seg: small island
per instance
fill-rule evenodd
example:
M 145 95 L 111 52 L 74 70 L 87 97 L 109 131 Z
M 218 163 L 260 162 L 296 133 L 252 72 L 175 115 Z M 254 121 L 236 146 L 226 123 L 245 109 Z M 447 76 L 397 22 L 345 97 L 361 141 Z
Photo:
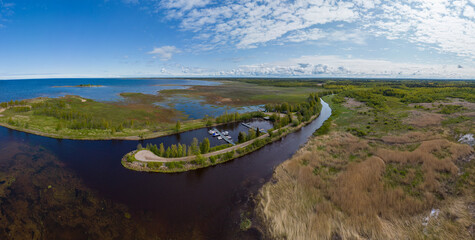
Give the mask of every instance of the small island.
M 64 87 L 73 88 L 87 88 L 100 87 L 104 87 L 103 85 L 99 85 L 87 84 L 81 84 L 77 85 L 73 85 L 59 86 L 52 86 L 55 88 L 60 88 Z
M 305 103 L 291 104 L 286 103 L 275 105 L 266 105 L 266 112 L 263 117 L 270 120 L 274 123 L 274 127 L 266 131 L 261 129 L 252 127 L 244 123 L 243 124 L 250 128 L 249 133 L 241 132 L 240 131 L 237 144 L 229 140 L 230 144 L 220 145 L 210 148 L 210 143 L 208 138 L 203 139 L 201 143 L 195 137 L 189 146 L 185 144 L 172 145 L 166 148 L 164 147 L 163 143 L 159 145 L 147 144 L 144 148 L 140 143 L 136 150 L 126 154 L 122 159 L 122 165 L 131 170 L 151 172 L 171 173 L 182 172 L 211 166 L 226 162 L 257 150 L 268 144 L 277 140 L 288 134 L 296 131 L 313 121 L 319 116 L 322 106 L 320 97 L 331 94 L 331 92 L 321 92 L 310 95 Z M 211 129 L 209 133 L 215 135 L 221 136 L 225 138 L 226 133 L 222 133 L 216 129 Z

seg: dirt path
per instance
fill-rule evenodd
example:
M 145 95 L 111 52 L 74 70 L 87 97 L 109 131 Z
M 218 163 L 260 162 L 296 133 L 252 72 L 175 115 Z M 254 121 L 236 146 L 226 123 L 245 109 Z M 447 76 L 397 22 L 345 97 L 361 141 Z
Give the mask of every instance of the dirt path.
M 176 162 L 180 161 L 187 162 L 191 161 L 195 159 L 195 156 L 191 156 L 176 158 L 166 158 L 160 157 L 148 150 L 139 150 L 135 155 L 136 160 L 144 162 Z M 245 147 L 251 144 L 258 139 L 262 139 L 269 136 L 267 133 L 255 139 L 224 149 L 202 155 L 203 157 L 208 158 L 208 157 L 217 155 L 225 153 Z
M 180 161 L 187 162 L 195 160 L 195 156 L 191 156 L 176 158 L 166 158 L 160 157 L 148 150 L 140 150 L 135 153 L 135 159 L 142 162 L 175 162 Z M 250 141 L 240 144 L 224 149 L 209 153 L 201 155 L 206 158 L 217 155 L 225 153 L 245 147 L 253 143 L 258 139 L 262 139 L 269 136 L 268 132 Z M 295 128 L 299 129 L 302 128 L 307 123 L 302 123 Z M 308 122 L 314 121 L 318 116 L 313 116 Z M 288 124 L 285 128 L 290 128 L 292 124 Z M 280 130 L 273 130 L 274 133 Z

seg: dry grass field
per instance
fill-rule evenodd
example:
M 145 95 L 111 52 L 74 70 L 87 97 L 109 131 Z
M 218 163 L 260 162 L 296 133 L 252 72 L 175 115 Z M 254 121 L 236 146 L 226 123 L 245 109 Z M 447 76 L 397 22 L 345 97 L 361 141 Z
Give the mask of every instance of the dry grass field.
M 330 132 L 325 135 L 314 137 L 290 159 L 276 168 L 272 180 L 261 189 L 256 210 L 259 220 L 265 224 L 267 237 L 274 239 L 475 239 L 475 152 L 472 145 L 457 143 L 457 135 L 463 133 L 473 133 L 473 118 L 458 122 L 450 119 L 462 115 L 471 116 L 471 103 L 464 102 L 466 111 L 450 115 L 438 113 L 441 108 L 421 109 L 405 105 L 392 109 L 394 118 L 387 120 L 400 122 L 400 128 L 385 128 L 384 123 L 370 120 L 379 116 L 360 113 L 369 111 L 367 106 L 353 99 L 347 99 L 343 104 L 331 104 L 336 114 L 333 118 Z M 367 135 L 357 136 L 347 127 L 358 123 L 369 124 Z

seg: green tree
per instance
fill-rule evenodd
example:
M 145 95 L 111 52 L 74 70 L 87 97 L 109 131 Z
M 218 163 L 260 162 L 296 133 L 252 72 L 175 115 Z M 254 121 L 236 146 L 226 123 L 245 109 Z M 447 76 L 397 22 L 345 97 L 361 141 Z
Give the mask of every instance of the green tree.
M 178 155 L 178 150 L 176 145 L 174 144 L 172 144 L 171 149 L 171 157 L 177 157 Z
M 200 149 L 202 154 L 208 153 L 210 148 L 210 142 L 208 138 L 205 138 L 202 143 L 201 142 Z
M 160 156 L 164 156 L 165 152 L 164 144 L 162 142 L 160 145 L 160 149 L 159 150 Z
M 246 133 L 244 132 L 240 132 L 238 136 L 238 142 L 241 143 L 245 142 L 247 139 Z
M 57 124 L 56 129 L 56 131 L 58 131 L 62 129 L 63 129 L 63 125 L 61 121 L 60 120 Z
M 182 157 L 183 155 L 183 148 L 182 144 L 178 143 L 178 153 L 177 157 Z
M 181 125 L 180 121 L 177 121 L 176 124 L 175 129 L 177 132 L 181 129 Z
M 167 147 L 167 150 L 165 152 L 165 156 L 166 158 L 170 158 L 171 156 L 171 151 L 170 147 Z
M 253 129 L 249 129 L 249 134 L 247 138 L 247 140 L 251 140 L 255 138 L 256 138 L 256 131 Z
M 200 152 L 200 150 L 198 146 L 198 142 L 197 138 L 193 138 L 192 142 L 190 147 L 193 154 L 196 154 Z

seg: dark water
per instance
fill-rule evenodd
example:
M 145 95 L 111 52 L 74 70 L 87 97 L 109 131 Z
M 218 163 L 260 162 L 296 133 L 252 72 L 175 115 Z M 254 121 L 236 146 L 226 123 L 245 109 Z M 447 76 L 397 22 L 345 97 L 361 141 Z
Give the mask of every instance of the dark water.
M 74 172 L 85 186 L 93 191 L 98 198 L 126 206 L 134 222 L 147 233 L 143 236 L 158 236 L 162 239 L 237 239 L 254 238 L 253 232 L 244 233 L 239 231 L 239 216 L 249 203 L 250 196 L 255 195 L 260 187 L 271 178 L 274 167 L 292 156 L 322 124 L 332 114 L 329 106 L 323 102 L 323 108 L 319 117 L 309 125 L 253 153 L 218 166 L 177 174 L 160 174 L 136 172 L 123 168 L 120 163 L 121 156 L 137 147 L 138 141 L 92 141 L 58 140 L 32 135 L 0 127 L 0 146 L 14 142 L 25 143 L 30 146 L 40 146 L 53 153 L 64 165 L 64 169 Z M 142 142 L 142 144 L 164 142 L 167 146 L 178 142 L 189 143 L 194 136 L 206 137 L 207 128 L 194 131 Z M 237 134 L 243 127 L 237 123 L 219 128 L 232 130 L 233 138 L 237 140 Z M 271 126 L 264 122 L 254 122 L 261 127 Z M 211 144 L 217 144 L 217 140 L 213 139 Z

